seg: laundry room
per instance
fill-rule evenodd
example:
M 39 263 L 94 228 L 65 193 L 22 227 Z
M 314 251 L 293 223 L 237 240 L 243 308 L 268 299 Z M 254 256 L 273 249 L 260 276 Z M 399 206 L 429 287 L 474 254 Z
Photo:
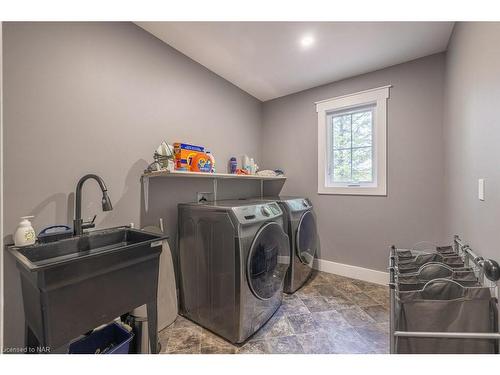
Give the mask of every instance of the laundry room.
M 193 358 L 274 358 L 268 354 L 301 356 L 327 354 L 327 361 L 353 354 L 393 360 L 399 354 L 499 354 L 498 289 L 500 252 L 496 238 L 500 203 L 497 146 L 500 132 L 494 113 L 500 94 L 500 23 L 447 17 L 374 19 L 352 16 L 345 19 L 259 19 L 192 17 L 176 19 L 162 16 L 120 19 L 24 18 L 2 19 L 1 26 L 1 263 L 2 277 L 1 346 L 3 357 L 22 357 L 9 354 L 144 354 L 125 358 L 179 358 L 186 362 Z

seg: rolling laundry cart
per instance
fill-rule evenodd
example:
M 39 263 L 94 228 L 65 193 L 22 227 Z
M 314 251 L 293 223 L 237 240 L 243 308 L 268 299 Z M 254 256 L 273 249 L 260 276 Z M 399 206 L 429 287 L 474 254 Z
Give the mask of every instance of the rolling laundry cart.
M 500 268 L 498 262 L 480 257 L 456 235 L 453 246 L 437 247 L 433 250 L 396 249 L 395 245 L 391 247 L 389 263 L 390 275 L 390 352 L 411 354 L 472 353 L 498 353 L 500 334 L 498 328 L 498 281 L 500 277 Z

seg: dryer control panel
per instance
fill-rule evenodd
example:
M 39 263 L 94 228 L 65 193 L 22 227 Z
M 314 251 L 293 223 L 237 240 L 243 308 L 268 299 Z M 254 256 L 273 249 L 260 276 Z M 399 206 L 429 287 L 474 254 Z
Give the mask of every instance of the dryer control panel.
M 244 206 L 237 207 L 231 208 L 241 224 L 263 221 L 277 217 L 282 216 L 282 210 L 276 202 L 272 202 L 268 203 L 259 204 Z
M 307 198 L 298 198 L 296 199 L 291 199 L 286 201 L 286 203 L 291 211 L 304 211 L 312 208 L 312 205 Z

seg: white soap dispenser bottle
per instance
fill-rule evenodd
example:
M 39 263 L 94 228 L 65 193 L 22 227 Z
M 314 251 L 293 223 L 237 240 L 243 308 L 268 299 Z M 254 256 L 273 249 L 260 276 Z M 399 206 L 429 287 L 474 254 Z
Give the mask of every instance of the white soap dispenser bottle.
M 15 246 L 20 247 L 32 245 L 36 242 L 36 235 L 32 225 L 29 219 L 35 218 L 32 216 L 25 216 L 20 218 L 23 220 L 19 224 L 16 231 L 14 236 L 14 240 Z

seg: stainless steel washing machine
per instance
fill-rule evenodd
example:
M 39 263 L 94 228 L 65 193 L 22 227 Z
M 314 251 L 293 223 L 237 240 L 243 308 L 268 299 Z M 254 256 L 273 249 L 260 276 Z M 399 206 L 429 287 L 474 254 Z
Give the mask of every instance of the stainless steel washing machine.
M 281 304 L 284 281 L 290 264 L 289 242 L 283 226 L 283 211 L 276 202 L 220 201 L 206 203 L 178 204 L 179 228 L 180 311 L 182 315 L 234 343 L 243 342 L 265 324 Z
M 311 202 L 307 198 L 299 197 L 283 197 L 269 197 L 252 199 L 255 202 L 277 202 L 284 213 L 284 221 L 286 232 L 289 238 L 291 258 L 291 264 L 285 279 L 284 291 L 287 293 L 293 293 L 301 287 L 307 281 L 311 274 L 313 269 L 313 262 L 319 243 L 318 239 L 316 219 Z

